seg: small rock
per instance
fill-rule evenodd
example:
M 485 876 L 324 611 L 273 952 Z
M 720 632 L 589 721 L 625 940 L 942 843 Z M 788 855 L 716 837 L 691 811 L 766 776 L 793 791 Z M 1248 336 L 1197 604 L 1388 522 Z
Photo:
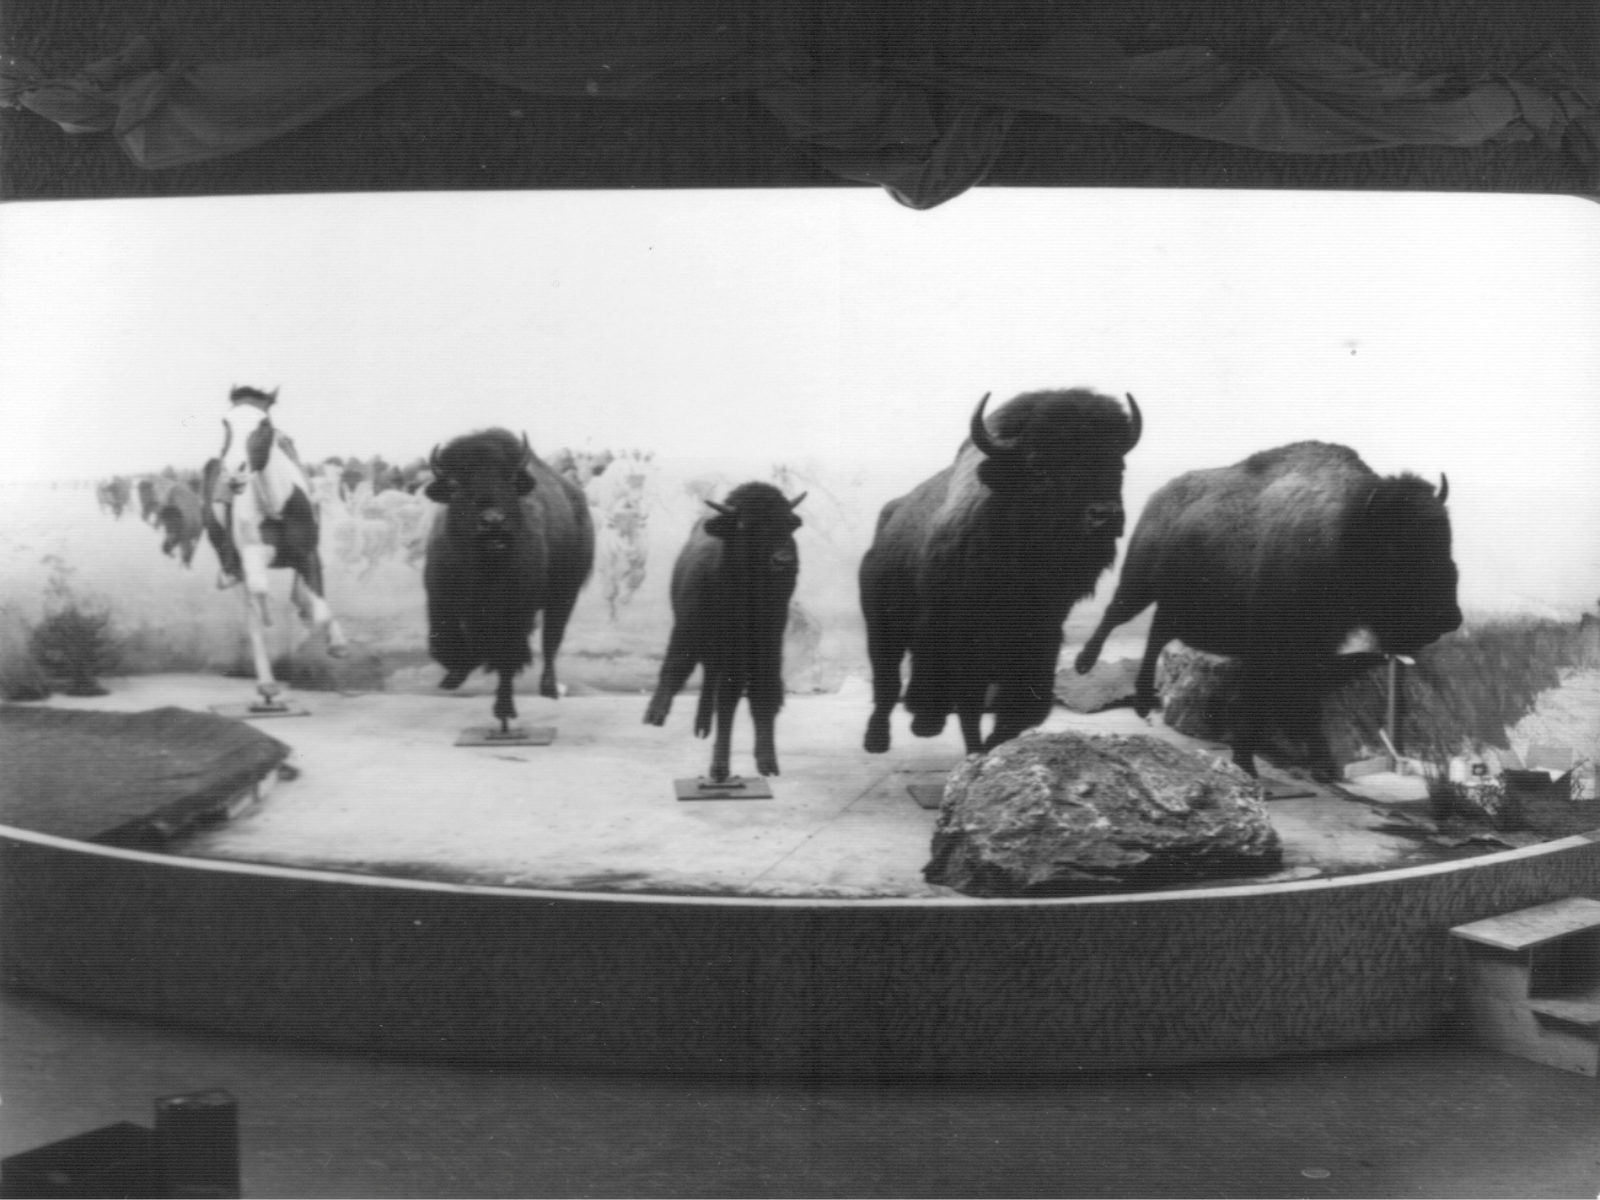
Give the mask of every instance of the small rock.
M 1057 700 L 1069 710 L 1087 715 L 1115 707 L 1132 705 L 1135 695 L 1135 679 L 1139 664 L 1137 660 L 1124 659 L 1114 663 L 1099 662 L 1088 675 L 1079 675 L 1070 667 L 1058 672 L 1054 688 Z
M 1119 891 L 1277 871 L 1283 854 L 1256 782 L 1235 767 L 1153 737 L 1032 732 L 998 747 L 990 754 L 969 756 L 950 776 L 924 875 L 927 881 L 977 896 L 1007 896 Z

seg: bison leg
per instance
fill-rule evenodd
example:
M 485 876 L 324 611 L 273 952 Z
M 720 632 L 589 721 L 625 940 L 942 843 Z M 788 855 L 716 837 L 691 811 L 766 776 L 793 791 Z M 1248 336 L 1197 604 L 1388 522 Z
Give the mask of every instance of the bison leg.
M 541 635 L 542 663 L 540 681 L 540 694 L 546 698 L 559 699 L 559 690 L 556 677 L 555 664 L 568 622 L 576 603 L 577 595 L 575 590 L 571 595 L 553 597 L 543 613 Z
M 518 716 L 515 705 L 513 693 L 515 670 L 499 669 L 498 674 L 499 678 L 493 710 L 493 716 L 501 722 L 503 728 Z
M 716 688 L 715 712 L 716 716 L 716 729 L 709 775 L 710 780 L 716 783 L 725 782 L 730 775 L 731 741 L 733 724 L 742 689 L 730 684 Z
M 780 774 L 775 745 L 775 718 L 782 705 L 782 677 L 751 687 L 748 700 L 755 731 L 755 760 L 757 771 L 764 776 L 774 776 Z
M 1087 674 L 1093 669 L 1108 637 L 1114 629 L 1130 620 L 1148 607 L 1149 599 L 1138 601 L 1128 597 L 1120 586 L 1113 597 L 1096 629 L 1077 655 L 1074 664 L 1077 674 Z
M 919 737 L 933 737 L 942 733 L 952 706 L 950 673 L 952 668 L 946 639 L 925 626 L 912 641 L 910 675 L 904 695 L 904 707 L 913 714 L 912 733 Z M 981 711 L 981 689 L 978 703 Z
M 983 745 L 986 751 L 1042 723 L 1047 719 L 1054 704 L 1054 671 L 1055 657 L 1046 646 L 1034 647 L 1028 668 L 1001 686 L 995 709 L 996 715 L 993 729 Z M 1059 639 L 1054 648 L 1059 652 Z
M 988 689 L 988 681 L 981 678 L 963 678 L 956 683 L 954 705 L 967 754 L 981 753 L 985 749 L 981 726 Z
M 1141 718 L 1146 717 L 1156 707 L 1155 678 L 1160 654 L 1174 636 L 1172 622 L 1166 614 L 1163 606 L 1158 606 L 1153 617 L 1145 649 L 1135 680 L 1135 711 Z
M 699 662 L 699 657 L 688 636 L 675 627 L 658 678 L 658 685 L 644 715 L 644 723 L 659 726 L 664 725 L 674 698 L 685 685 Z M 712 690 L 709 678 L 702 685 L 702 699 Z
M 428 647 L 430 655 L 447 672 L 438 685 L 443 689 L 453 690 L 460 686 L 483 661 L 482 656 L 474 652 L 465 624 L 450 614 L 432 610 L 429 615 Z
M 902 690 L 901 667 L 910 639 L 908 623 L 903 614 L 891 608 L 870 602 L 864 591 L 863 607 L 867 625 L 868 653 L 872 671 L 874 704 L 862 745 L 868 753 L 885 753 L 891 746 L 890 718 L 895 705 L 900 701 Z
M 1235 735 L 1233 762 L 1253 778 L 1258 775 L 1255 763 L 1256 752 L 1265 744 L 1265 732 L 1275 717 L 1285 712 L 1284 701 L 1292 689 L 1293 668 L 1276 656 L 1247 656 L 1243 663 L 1241 690 L 1242 717 L 1240 731 Z

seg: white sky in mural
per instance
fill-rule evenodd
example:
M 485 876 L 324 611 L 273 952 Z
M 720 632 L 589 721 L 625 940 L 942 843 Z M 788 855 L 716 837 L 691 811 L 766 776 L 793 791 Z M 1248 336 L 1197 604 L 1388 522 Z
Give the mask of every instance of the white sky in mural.
M 645 447 L 665 458 L 869 465 L 899 489 L 949 462 L 979 395 L 1076 384 L 1139 397 L 1147 435 L 1129 463 L 1129 510 L 1172 475 L 1306 437 L 1348 443 L 1379 471 L 1449 472 L 1458 545 L 1504 593 L 1558 606 L 1593 605 L 1600 576 L 1600 207 L 1574 198 L 977 189 L 930 213 L 908 212 L 872 189 L 773 192 L 475 193 L 10 204 L 0 208 L 0 465 L 3 478 L 76 478 L 199 463 L 216 451 L 227 390 L 235 381 L 282 388 L 277 416 L 308 458 L 355 454 L 410 460 L 451 435 L 495 423 L 527 431 L 535 447 Z

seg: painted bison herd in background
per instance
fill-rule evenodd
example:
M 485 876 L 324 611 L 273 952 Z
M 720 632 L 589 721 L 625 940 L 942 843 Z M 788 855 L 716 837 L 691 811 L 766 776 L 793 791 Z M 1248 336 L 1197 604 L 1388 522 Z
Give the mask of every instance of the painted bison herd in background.
M 1050 711 L 1065 618 L 1113 562 L 1125 522 L 1122 494 L 1125 456 L 1139 444 L 1143 419 L 1137 403 L 1074 389 L 1025 393 L 989 412 L 980 400 L 953 462 L 883 508 L 858 573 L 875 697 L 863 744 L 871 754 L 889 750 L 891 710 L 903 702 L 916 737 L 937 736 L 955 714 L 968 753 L 983 752 L 1042 722 Z M 1235 762 L 1249 773 L 1268 718 L 1316 721 L 1306 681 L 1357 633 L 1382 654 L 1409 655 L 1461 625 L 1444 480 L 1437 490 L 1412 474 L 1381 478 L 1345 446 L 1305 441 L 1176 478 L 1152 495 L 1135 529 L 1115 596 L 1074 666 L 1091 671 L 1111 630 L 1156 605 L 1136 687 L 1139 714 L 1153 709 L 1155 660 L 1171 639 L 1244 662 L 1246 725 L 1234 748 Z M 564 453 L 547 464 L 519 437 L 500 428 L 459 436 L 406 467 L 333 459 L 307 469 L 269 416 L 275 394 L 235 388 L 224 454 L 203 473 L 108 479 L 96 491 L 101 507 L 119 517 L 137 496 L 143 518 L 165 529 L 164 552 L 189 564 L 201 528 L 210 533 L 225 573 L 246 580 L 253 634 L 266 611 L 251 576 L 274 566 L 297 570 L 301 613 L 338 645 L 337 625 L 322 598 L 316 555 L 318 507 L 351 494 L 421 493 L 439 507 L 408 544 L 407 561 L 424 558 L 429 653 L 446 670 L 440 686 L 453 689 L 480 667 L 499 675 L 493 711 L 504 727 L 516 716 L 512 681 L 531 661 L 529 639 L 542 612 L 541 695 L 559 695 L 554 665 L 571 610 L 595 563 L 595 530 L 581 486 L 610 460 Z M 695 523 L 672 571 L 673 627 L 645 722 L 659 726 L 697 665 L 704 670 L 694 732 L 715 737 L 710 778 L 728 779 L 731 724 L 740 698 L 748 700 L 756 731 L 755 764 L 762 775 L 778 774 L 773 724 L 783 701 L 782 643 L 800 565 L 794 539 L 799 501 L 766 482 L 737 486 Z

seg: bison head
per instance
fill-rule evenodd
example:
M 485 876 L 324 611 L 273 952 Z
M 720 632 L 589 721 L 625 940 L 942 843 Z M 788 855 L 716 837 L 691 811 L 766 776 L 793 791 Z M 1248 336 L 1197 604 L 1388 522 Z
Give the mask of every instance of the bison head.
M 986 421 L 987 393 L 974 411 L 970 425 L 971 444 L 985 457 L 977 469 L 978 478 L 996 495 L 1018 501 L 1041 517 L 1048 513 L 1068 524 L 1064 532 L 1089 542 L 1112 544 L 1124 532 L 1125 518 L 1121 497 L 1125 455 L 1137 445 L 1142 431 L 1142 415 L 1130 393 L 1126 417 L 1116 401 L 1081 388 L 1066 391 L 1028 393 L 1011 400 Z
M 434 477 L 423 490 L 430 500 L 449 506 L 448 521 L 451 535 L 493 553 L 505 552 L 512 545 L 523 526 L 521 499 L 536 487 L 530 468 L 535 459 L 525 434 L 519 440 L 507 431 L 497 429 L 456 439 L 442 450 L 435 446 L 428 463 Z
M 1386 653 L 1410 655 L 1462 625 L 1462 614 L 1457 602 L 1458 571 L 1452 557 L 1452 534 L 1446 503 L 1449 482 L 1443 476 L 1437 493 L 1427 482 L 1411 474 L 1379 480 L 1363 502 L 1354 528 L 1354 568 L 1365 582 L 1364 615 Z
M 735 488 L 723 503 L 706 500 L 716 514 L 706 520 L 705 531 L 728 545 L 734 559 L 747 571 L 762 572 L 779 577 L 792 577 L 798 574 L 799 560 L 793 534 L 803 523 L 794 511 L 805 497 L 806 492 L 790 501 L 774 486 L 763 483 L 748 483 Z

